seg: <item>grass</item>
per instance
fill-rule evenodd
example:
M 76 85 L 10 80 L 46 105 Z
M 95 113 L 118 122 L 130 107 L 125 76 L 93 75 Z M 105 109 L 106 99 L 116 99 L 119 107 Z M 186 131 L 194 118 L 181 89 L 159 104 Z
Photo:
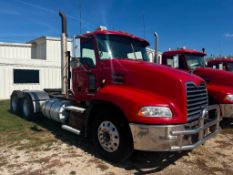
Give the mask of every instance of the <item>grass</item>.
M 50 145 L 46 147 L 48 149 L 52 143 L 56 141 L 56 140 L 49 130 L 41 126 L 37 123 L 28 121 L 16 115 L 11 113 L 9 109 L 10 104 L 9 101 L 0 101 L 0 145 L 16 146 L 18 150 L 19 149 L 30 148 L 35 148 L 39 147 L 43 144 Z M 46 122 L 45 119 L 44 122 Z
M 28 127 L 32 125 L 32 123 L 24 121 L 24 120 L 9 112 L 9 105 L 10 107 L 9 101 L 0 101 L 0 132 L 9 131 L 21 131 Z
M 86 142 L 80 137 L 76 135 L 61 129 L 61 124 L 48 119 L 41 116 L 35 121 L 29 121 L 21 117 L 11 113 L 9 109 L 10 109 L 10 103 L 8 99 L 4 101 L 0 101 L 0 146 L 17 147 L 15 148 L 19 150 L 31 148 L 35 151 L 42 149 L 45 151 L 49 151 L 51 149 L 54 142 L 62 141 L 71 145 L 82 146 L 83 144 L 86 145 Z

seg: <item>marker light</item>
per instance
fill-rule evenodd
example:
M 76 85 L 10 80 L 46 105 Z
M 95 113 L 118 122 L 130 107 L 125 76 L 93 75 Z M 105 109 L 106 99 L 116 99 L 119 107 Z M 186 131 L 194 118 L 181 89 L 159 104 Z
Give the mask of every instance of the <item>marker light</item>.
M 100 26 L 95 29 L 98 31 L 108 30 L 107 29 L 107 27 L 103 26 Z

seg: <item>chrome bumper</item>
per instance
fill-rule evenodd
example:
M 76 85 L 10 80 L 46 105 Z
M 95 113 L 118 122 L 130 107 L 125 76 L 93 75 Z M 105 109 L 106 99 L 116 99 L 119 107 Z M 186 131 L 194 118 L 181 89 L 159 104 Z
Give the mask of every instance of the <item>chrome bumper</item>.
M 179 151 L 190 150 L 205 142 L 207 140 L 212 137 L 220 131 L 220 127 L 219 124 L 221 119 L 220 116 L 220 111 L 218 105 L 209 106 L 203 110 L 202 114 L 199 119 L 182 125 L 151 125 L 135 124 L 131 123 L 130 126 L 131 132 L 133 137 L 134 147 L 135 150 L 152 151 Z M 215 116 L 209 116 L 207 111 L 211 111 L 215 109 Z
M 224 118 L 233 118 L 233 104 L 220 104 L 221 111 L 223 119 Z

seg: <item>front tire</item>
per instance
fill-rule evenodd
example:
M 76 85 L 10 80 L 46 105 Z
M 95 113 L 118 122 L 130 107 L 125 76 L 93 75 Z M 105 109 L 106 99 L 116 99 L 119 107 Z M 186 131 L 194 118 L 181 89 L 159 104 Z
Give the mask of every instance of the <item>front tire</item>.
M 132 138 L 129 127 L 127 122 L 123 120 L 121 116 L 120 117 L 118 113 L 107 111 L 102 111 L 104 112 L 99 112 L 95 117 L 95 121 L 93 122 L 92 133 L 93 141 L 94 145 L 101 156 L 105 158 L 106 160 L 114 162 L 120 162 L 125 160 L 130 157 L 133 151 L 133 145 Z

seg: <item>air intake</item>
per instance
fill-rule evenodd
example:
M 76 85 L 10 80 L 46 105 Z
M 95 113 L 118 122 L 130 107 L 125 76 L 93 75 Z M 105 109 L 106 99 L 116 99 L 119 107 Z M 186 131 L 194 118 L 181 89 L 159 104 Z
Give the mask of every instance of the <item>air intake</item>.
M 187 102 L 187 113 L 188 121 L 192 121 L 200 117 L 202 112 L 204 108 L 208 106 L 208 96 L 206 86 L 204 82 L 197 86 L 192 82 L 187 82 L 189 83 L 186 83 Z

